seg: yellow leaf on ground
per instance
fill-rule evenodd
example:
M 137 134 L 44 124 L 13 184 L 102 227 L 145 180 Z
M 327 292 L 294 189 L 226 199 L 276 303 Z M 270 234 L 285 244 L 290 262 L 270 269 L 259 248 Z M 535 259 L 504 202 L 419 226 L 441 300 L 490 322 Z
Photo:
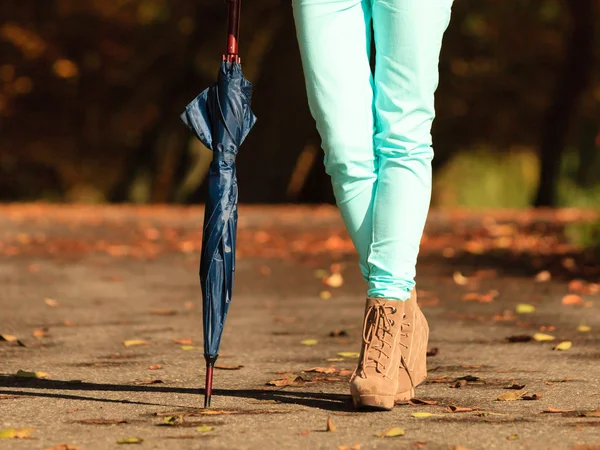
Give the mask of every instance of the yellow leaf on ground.
M 135 346 L 140 345 L 145 345 L 149 344 L 149 342 L 145 340 L 135 339 L 133 340 L 125 340 L 123 343 L 124 346 L 127 347 Z
M 314 339 L 306 339 L 299 342 L 303 345 L 316 345 L 318 342 L 318 340 Z
M 19 377 L 28 378 L 45 378 L 49 376 L 49 374 L 45 372 L 33 372 L 21 370 L 18 370 L 15 376 Z
M 81 447 L 65 443 L 61 443 L 52 447 L 44 449 L 45 450 L 81 450 Z
M 336 354 L 344 358 L 358 358 L 360 355 L 360 353 L 356 352 L 340 352 Z
M 334 288 L 338 288 L 342 286 L 344 282 L 343 278 L 341 274 L 342 273 L 334 273 L 329 276 L 323 279 L 323 283 L 330 287 Z
M 411 416 L 417 418 L 425 418 L 433 416 L 433 414 L 432 413 L 424 412 L 414 412 L 416 413 L 412 413 Z
M 399 427 L 394 427 L 382 432 L 375 433 L 375 436 L 382 437 L 394 437 L 403 436 L 405 433 L 404 429 L 403 429 Z
M 537 310 L 536 309 L 533 305 L 528 304 L 524 304 L 520 303 L 522 304 L 517 304 L 516 308 L 516 312 L 519 314 L 528 314 L 533 313 Z
M 546 282 L 550 280 L 551 278 L 551 274 L 549 271 L 545 270 L 540 272 L 535 276 L 535 281 L 538 282 Z
M 117 444 L 138 444 L 143 442 L 143 440 L 142 438 L 134 437 L 129 437 L 117 441 Z
M 4 334 L 0 334 L 0 341 L 4 340 L 5 341 L 9 342 L 13 342 L 17 341 L 17 337 L 12 335 Z
M 497 397 L 498 402 L 499 401 L 514 401 L 520 398 L 528 392 L 525 390 L 520 390 L 518 391 L 514 391 L 508 392 Z
M 591 327 L 586 325 L 582 325 L 584 324 L 577 326 L 577 331 L 582 333 L 589 332 L 591 331 Z
M 321 291 L 320 294 L 320 298 L 324 300 L 326 300 L 331 299 L 332 295 L 331 292 L 327 291 Z
M 196 429 L 198 432 L 205 433 L 213 430 L 214 428 L 214 427 L 206 425 L 202 425 L 196 428 Z
M 555 337 L 554 336 L 542 333 L 535 333 L 533 336 L 534 340 L 542 342 L 547 341 L 551 341 L 555 340 Z
M 182 348 L 180 349 L 187 351 L 196 349 L 198 347 L 191 345 L 184 345 L 180 347 Z
M 9 439 L 13 438 L 20 439 L 24 439 L 29 438 L 31 433 L 36 430 L 32 428 L 24 428 L 20 429 L 10 428 L 0 429 L 0 439 Z
M 570 341 L 563 341 L 554 347 L 553 350 L 564 351 L 569 350 L 572 346 L 572 342 Z

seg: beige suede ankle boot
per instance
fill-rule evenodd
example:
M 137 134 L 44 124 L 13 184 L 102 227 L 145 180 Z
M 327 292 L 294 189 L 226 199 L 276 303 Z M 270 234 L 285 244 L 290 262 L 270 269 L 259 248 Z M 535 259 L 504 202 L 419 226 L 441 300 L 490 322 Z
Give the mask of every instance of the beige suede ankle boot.
M 426 363 L 426 357 L 429 333 L 429 329 L 427 321 L 417 303 L 417 297 L 416 290 L 411 291 L 411 298 L 404 303 L 406 303 L 403 314 L 403 331 L 406 336 L 403 336 L 399 344 L 402 355 L 399 368 L 397 389 L 395 398 L 395 402 L 405 402 L 414 397 L 416 387 L 425 380 L 427 376 Z
M 367 298 L 366 302 L 363 328 L 362 345 L 358 365 L 350 379 L 350 388 L 355 408 L 366 408 L 388 410 L 393 408 L 398 387 L 399 373 L 402 367 L 402 349 L 407 344 L 402 344 L 402 340 L 406 338 L 403 321 L 405 311 L 406 302 L 402 301 L 379 298 Z

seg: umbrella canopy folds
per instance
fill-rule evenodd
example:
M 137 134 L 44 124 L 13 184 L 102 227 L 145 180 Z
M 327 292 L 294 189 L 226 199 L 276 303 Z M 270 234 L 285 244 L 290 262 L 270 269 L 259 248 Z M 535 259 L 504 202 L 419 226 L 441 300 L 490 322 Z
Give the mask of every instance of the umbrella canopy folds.
M 256 121 L 250 106 L 251 98 L 251 83 L 244 77 L 241 66 L 236 58 L 222 62 L 216 83 L 202 93 L 188 105 L 181 117 L 183 121 L 203 144 L 213 151 L 213 159 L 209 167 L 207 180 L 208 186 L 208 197 L 205 208 L 200 268 L 200 277 L 203 301 L 204 351 L 207 367 L 205 398 L 205 407 L 210 406 L 210 398 L 212 391 L 212 369 L 217 358 L 220 341 L 232 295 L 235 267 L 235 255 L 237 220 L 238 188 L 236 178 L 235 158 L 241 145 Z

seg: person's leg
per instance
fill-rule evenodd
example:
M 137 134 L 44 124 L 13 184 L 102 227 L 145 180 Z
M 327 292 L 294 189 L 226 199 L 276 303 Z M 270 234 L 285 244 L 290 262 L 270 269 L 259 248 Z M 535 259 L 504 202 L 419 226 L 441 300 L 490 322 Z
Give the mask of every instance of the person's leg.
M 373 144 L 374 123 L 373 112 L 373 82 L 369 61 L 371 33 L 371 13 L 370 0 L 293 0 L 294 17 L 305 77 L 309 106 L 322 140 L 325 168 L 331 179 L 336 200 L 349 233 L 359 255 L 359 263 L 364 279 L 368 279 L 367 255 L 372 238 L 372 203 L 376 171 Z
M 376 52 L 375 83 L 375 154 L 380 163 L 373 209 L 373 236 L 368 262 L 370 271 L 368 296 L 405 301 L 410 298 L 414 283 L 416 260 L 431 197 L 431 161 L 433 157 L 431 127 L 434 116 L 434 95 L 438 82 L 438 63 L 443 34 L 449 23 L 452 0 L 373 0 L 373 23 Z

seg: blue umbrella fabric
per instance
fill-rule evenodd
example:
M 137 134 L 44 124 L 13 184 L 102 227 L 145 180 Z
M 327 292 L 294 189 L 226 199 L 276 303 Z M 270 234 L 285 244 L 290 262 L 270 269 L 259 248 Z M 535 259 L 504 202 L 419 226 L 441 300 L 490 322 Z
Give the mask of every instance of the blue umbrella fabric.
M 236 245 L 238 192 L 235 161 L 239 148 L 256 122 L 256 118 L 251 109 L 251 83 L 244 77 L 240 63 L 223 61 L 221 65 L 217 81 L 214 85 L 207 89 L 188 105 L 181 116 L 182 120 L 205 146 L 213 151 L 213 159 L 209 167 L 207 180 L 208 186 L 208 198 L 205 205 L 200 270 L 200 277 L 203 302 L 204 351 L 207 367 L 207 374 L 205 396 L 205 407 L 210 406 L 210 398 L 212 391 L 212 370 L 217 357 L 223 330 L 232 295 L 235 267 L 235 251 Z

